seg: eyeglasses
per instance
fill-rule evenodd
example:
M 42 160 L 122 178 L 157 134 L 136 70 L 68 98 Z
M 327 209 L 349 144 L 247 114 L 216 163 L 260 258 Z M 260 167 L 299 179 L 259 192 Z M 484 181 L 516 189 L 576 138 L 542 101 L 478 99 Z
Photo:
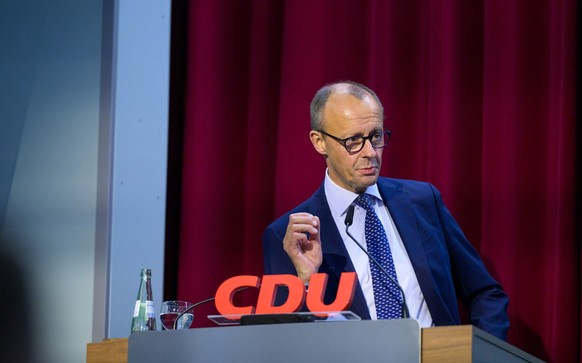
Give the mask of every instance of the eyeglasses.
M 386 146 L 389 140 L 391 135 L 391 131 L 377 131 L 373 133 L 366 137 L 362 136 L 354 136 L 343 139 L 337 137 L 327 133 L 321 130 L 318 131 L 323 134 L 330 137 L 338 142 L 344 146 L 347 152 L 351 155 L 355 154 L 359 152 L 363 149 L 366 140 L 369 140 L 371 145 L 375 149 L 381 149 Z

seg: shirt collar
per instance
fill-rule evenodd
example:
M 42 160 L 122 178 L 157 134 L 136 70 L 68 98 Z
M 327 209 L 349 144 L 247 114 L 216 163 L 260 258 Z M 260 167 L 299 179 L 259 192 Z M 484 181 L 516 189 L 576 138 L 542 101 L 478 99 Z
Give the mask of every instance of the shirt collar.
M 324 184 L 325 192 L 329 205 L 333 215 L 343 216 L 352 202 L 357 198 L 358 194 L 354 193 L 343 188 L 338 185 L 329 177 L 328 170 L 326 169 Z M 383 204 L 383 202 L 376 182 L 374 185 L 368 187 L 365 193 L 375 197 L 375 198 Z

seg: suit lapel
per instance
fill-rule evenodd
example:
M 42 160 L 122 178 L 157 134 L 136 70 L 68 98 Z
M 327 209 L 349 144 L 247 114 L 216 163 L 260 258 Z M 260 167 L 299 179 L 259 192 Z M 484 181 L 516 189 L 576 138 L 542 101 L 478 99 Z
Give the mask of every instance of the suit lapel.
M 417 216 L 412 207 L 413 204 L 408 193 L 401 190 L 401 184 L 391 180 L 382 179 L 378 183 L 380 192 L 387 205 L 388 209 L 402 240 L 416 275 L 419 285 L 431 312 L 434 312 L 441 309 L 435 306 L 431 306 L 430 302 L 435 302 L 440 301 L 433 280 L 426 254 L 423 245 L 423 236 L 429 232 L 420 230 Z

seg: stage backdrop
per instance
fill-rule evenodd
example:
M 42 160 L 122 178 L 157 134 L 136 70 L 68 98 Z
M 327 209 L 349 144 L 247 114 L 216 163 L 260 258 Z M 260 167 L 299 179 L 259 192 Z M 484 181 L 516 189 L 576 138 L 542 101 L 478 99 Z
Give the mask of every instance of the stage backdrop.
M 580 355 L 580 199 L 576 191 L 577 132 L 575 121 L 575 52 L 576 0 L 389 1 L 283 0 L 257 1 L 176 0 L 173 8 L 172 96 L 168 230 L 165 298 L 179 298 L 195 302 L 213 296 L 219 283 L 236 274 L 263 275 L 261 239 L 264 228 L 277 217 L 311 195 L 324 179 L 325 164 L 309 143 L 309 102 L 318 88 L 331 81 L 350 80 L 361 82 L 375 90 L 385 105 L 385 127 L 393 131 L 391 143 L 384 151 L 383 176 L 428 180 L 441 190 L 444 200 L 491 271 L 509 294 L 511 326 L 508 342 L 550 362 L 578 362 Z M 212 303 L 196 309 L 195 327 L 212 325 L 205 316 L 216 312 Z M 253 302 L 249 294 L 242 301 Z

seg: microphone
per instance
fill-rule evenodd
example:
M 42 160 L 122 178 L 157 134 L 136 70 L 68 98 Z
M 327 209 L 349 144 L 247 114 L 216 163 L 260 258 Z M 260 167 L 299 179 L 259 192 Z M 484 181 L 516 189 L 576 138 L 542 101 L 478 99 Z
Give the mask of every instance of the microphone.
M 191 305 L 185 310 L 178 315 L 173 324 L 173 329 L 176 330 L 178 322 L 183 316 L 191 311 L 196 307 L 202 304 L 215 300 L 215 296 L 210 298 L 206 299 L 195 303 Z M 233 293 L 237 293 L 248 289 L 250 287 L 243 287 L 238 289 Z
M 212 297 L 198 302 L 193 304 L 194 305 L 190 305 L 187 309 L 180 313 L 174 321 L 173 325 L 173 329 L 176 330 L 177 328 L 178 323 L 180 319 L 181 318 L 186 314 L 193 310 L 195 307 L 200 305 L 211 301 L 215 299 L 216 298 Z
M 402 318 L 409 318 L 410 316 L 404 292 L 401 286 L 384 268 L 359 242 L 350 234 L 349 229 L 353 222 L 354 211 L 355 209 L 354 205 L 349 205 L 347 213 L 344 224 L 346 225 L 345 232 L 356 244 L 369 258 L 373 263 L 379 267 L 383 274 L 388 277 L 393 284 L 397 286 L 399 290 L 402 297 Z

